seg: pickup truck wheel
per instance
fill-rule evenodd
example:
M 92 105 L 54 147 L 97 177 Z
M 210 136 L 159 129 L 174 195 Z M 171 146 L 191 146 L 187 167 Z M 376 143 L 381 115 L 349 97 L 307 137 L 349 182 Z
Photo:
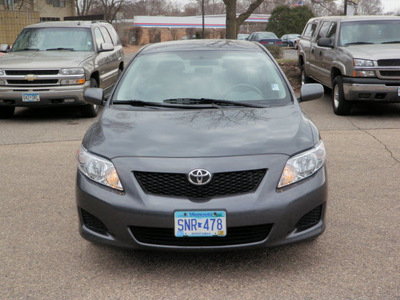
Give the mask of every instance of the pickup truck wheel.
M 313 83 L 314 81 L 313 79 L 308 76 L 307 75 L 304 68 L 304 65 L 302 65 L 301 68 L 301 84 L 303 85 L 307 83 Z
M 99 105 L 87 104 L 80 107 L 82 116 L 85 118 L 89 118 L 96 117 L 99 111 Z M 93 78 L 91 78 L 90 81 L 90 87 L 93 88 L 94 88 L 98 87 L 97 81 Z
M 9 107 L 0 107 L 0 119 L 7 119 L 13 117 L 15 109 L 15 107 L 11 106 Z
M 334 79 L 333 83 L 332 104 L 333 110 L 335 114 L 340 115 L 347 115 L 351 113 L 352 103 L 348 101 L 345 100 L 344 94 L 342 76 L 338 76 Z

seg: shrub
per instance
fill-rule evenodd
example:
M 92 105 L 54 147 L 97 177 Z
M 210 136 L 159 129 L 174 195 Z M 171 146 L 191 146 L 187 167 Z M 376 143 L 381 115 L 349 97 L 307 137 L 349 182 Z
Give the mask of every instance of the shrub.
M 269 45 L 265 47 L 267 48 L 267 49 L 275 59 L 279 59 L 283 57 L 283 50 L 281 46 L 275 45 Z

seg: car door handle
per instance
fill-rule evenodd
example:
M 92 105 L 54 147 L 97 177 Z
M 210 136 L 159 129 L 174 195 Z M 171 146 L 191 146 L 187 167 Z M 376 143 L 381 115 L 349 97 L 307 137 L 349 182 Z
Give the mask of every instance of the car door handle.
M 315 50 L 313 47 L 311 50 L 312 55 L 313 53 L 314 55 Z
M 319 56 L 322 56 L 322 51 L 320 51 L 319 54 Z

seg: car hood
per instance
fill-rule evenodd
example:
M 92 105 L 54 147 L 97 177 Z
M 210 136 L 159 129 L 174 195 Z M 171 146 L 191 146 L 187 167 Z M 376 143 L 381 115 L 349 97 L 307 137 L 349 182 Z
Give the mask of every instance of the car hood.
M 400 44 L 374 44 L 372 45 L 354 45 L 343 47 L 342 46 L 342 50 L 346 52 L 354 58 L 367 59 L 373 60 L 388 59 L 400 59 Z
M 20 69 L 53 68 L 75 67 L 79 66 L 81 62 L 93 55 L 91 52 L 82 52 L 60 51 L 23 51 L 19 52 L 10 52 L 0 58 L 0 68 Z
M 292 155 L 306 149 L 311 148 L 314 144 L 314 139 L 309 120 L 304 117 L 298 105 L 291 105 L 283 107 L 253 109 L 249 108 L 237 109 L 224 109 L 161 111 L 130 111 L 113 108 L 105 109 L 101 118 L 88 130 L 82 145 L 91 152 L 110 158 L 134 156 L 139 157 L 198 157 L 233 156 L 267 154 L 283 154 Z

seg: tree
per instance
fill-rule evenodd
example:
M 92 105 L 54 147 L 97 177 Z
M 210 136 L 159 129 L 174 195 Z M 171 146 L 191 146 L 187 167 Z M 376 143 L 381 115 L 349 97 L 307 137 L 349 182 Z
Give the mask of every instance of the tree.
M 303 29 L 307 22 L 310 18 L 314 17 L 312 10 L 307 6 L 292 7 L 284 6 L 279 6 L 273 10 L 270 18 L 266 28 L 267 31 L 271 31 L 280 36 L 284 34 L 295 33 L 301 33 L 300 31 Z
M 94 2 L 94 0 L 74 0 L 74 5 L 78 16 L 81 16 L 88 15 L 91 9 Z
M 378 15 L 383 13 L 383 9 L 382 5 L 381 0 L 362 0 L 364 1 L 359 1 L 359 3 L 356 10 L 358 15 Z
M 237 18 L 237 0 L 223 0 L 226 8 L 226 39 L 236 39 L 239 28 L 244 22 L 259 6 L 264 0 L 253 0 L 245 12 L 241 13 Z

